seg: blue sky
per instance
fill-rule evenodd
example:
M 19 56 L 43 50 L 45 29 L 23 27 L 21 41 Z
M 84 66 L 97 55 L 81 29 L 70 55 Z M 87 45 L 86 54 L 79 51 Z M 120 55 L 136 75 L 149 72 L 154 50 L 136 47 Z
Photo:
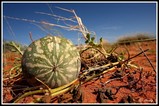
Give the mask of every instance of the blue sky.
M 154 35 L 156 35 L 156 11 L 157 11 L 155 2 L 145 3 L 141 3 L 136 2 L 132 3 L 129 2 L 125 3 L 121 3 L 117 2 L 117 3 L 104 2 L 100 3 L 100 2 L 93 3 L 89 2 L 85 3 L 86 2 L 76 3 L 75 2 L 69 3 L 55 3 L 48 2 L 44 3 L 22 3 L 24 2 L 18 3 L 11 3 L 7 2 L 7 3 L 0 4 L 3 5 L 3 16 L 7 16 L 19 18 L 23 19 L 23 18 L 31 20 L 35 20 L 41 22 L 43 21 L 56 24 L 63 24 L 62 22 L 55 20 L 53 17 L 46 15 L 36 13 L 39 12 L 51 13 L 65 17 L 71 17 L 74 15 L 70 13 L 54 7 L 56 7 L 56 6 L 68 9 L 73 9 L 82 20 L 84 25 L 86 26 L 89 31 L 93 31 L 97 34 L 97 39 L 99 42 L 99 38 L 102 37 L 108 41 L 110 42 L 114 42 L 119 38 L 122 36 L 129 36 L 133 35 L 137 33 L 146 33 Z M 60 28 L 47 26 L 42 26 L 47 29 L 44 31 L 42 30 L 35 24 L 23 21 L 12 19 L 7 18 L 3 18 L 3 39 L 6 40 L 13 40 L 19 42 L 19 43 L 28 45 L 32 42 L 31 41 L 29 37 L 29 32 L 33 33 L 32 34 L 32 39 L 36 40 L 47 35 L 49 33 L 56 35 L 60 35 L 71 40 L 76 45 L 78 41 L 78 37 L 82 37 L 82 36 L 79 32 L 75 31 L 68 31 Z M 80 41 L 83 43 L 84 39 Z M 52 11 L 50 9 L 51 7 Z

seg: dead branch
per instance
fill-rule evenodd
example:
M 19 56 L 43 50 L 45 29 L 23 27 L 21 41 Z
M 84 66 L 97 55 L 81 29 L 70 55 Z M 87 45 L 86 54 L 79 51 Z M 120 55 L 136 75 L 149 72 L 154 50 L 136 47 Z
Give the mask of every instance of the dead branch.
M 133 56 L 128 59 L 121 62 L 121 63 L 125 63 L 125 62 L 130 60 L 136 57 L 145 52 L 149 50 L 150 49 L 145 49 L 147 50 L 144 50 L 141 52 Z
M 139 43 L 138 45 L 140 50 L 141 50 L 148 61 L 153 69 L 153 70 L 156 74 L 156 71 L 153 65 L 152 64 L 152 63 L 148 57 L 147 56 L 145 52 L 142 51 L 144 50 L 140 47 Z
M 29 35 L 32 42 L 34 41 L 32 37 L 32 33 L 30 32 L 29 31 Z

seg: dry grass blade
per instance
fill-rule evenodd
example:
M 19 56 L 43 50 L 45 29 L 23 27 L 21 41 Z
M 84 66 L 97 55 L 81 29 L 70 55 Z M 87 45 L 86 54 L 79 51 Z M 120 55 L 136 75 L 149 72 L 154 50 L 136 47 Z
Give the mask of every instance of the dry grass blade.
M 15 37 L 15 33 L 13 31 L 11 26 L 7 20 L 5 16 L 4 20 L 5 19 L 10 31 L 13 36 Z
M 83 36 L 85 39 L 86 41 L 87 39 L 86 35 L 89 33 L 90 33 L 83 24 L 81 18 L 77 16 L 77 15 L 73 9 L 73 12 L 77 21 L 79 25 L 80 30 L 83 35 Z
M 77 21 L 75 21 L 70 18 L 63 17 L 58 15 L 46 13 L 44 12 L 35 12 L 37 13 L 45 15 L 52 16 L 57 18 L 57 20 L 67 21 L 67 20 L 72 22 L 77 23 Z
M 50 10 L 52 14 L 54 14 L 52 9 L 50 5 L 48 3 L 47 5 Z
M 66 30 L 70 30 L 81 31 L 78 29 L 70 29 L 70 27 L 60 25 L 46 22 L 42 21 L 42 22 L 34 20 L 31 20 L 23 18 L 24 19 L 14 17 L 6 16 L 3 17 L 8 18 L 16 20 L 24 21 L 32 23 L 41 24 L 52 26 L 54 26 L 66 29 Z
M 70 10 L 63 8 L 57 6 L 55 7 L 64 11 L 71 12 L 72 14 L 73 10 Z
M 87 40 L 87 36 L 86 38 L 87 33 L 90 33 L 83 24 L 81 18 L 77 16 L 76 12 L 74 10 L 70 10 L 63 8 L 59 7 L 55 7 L 65 11 L 73 13 L 78 23 L 80 32 L 82 33 L 84 38 Z
M 79 24 L 77 25 L 68 25 L 64 26 L 64 25 L 55 24 L 47 22 L 41 21 L 43 22 L 41 22 L 34 20 L 25 19 L 23 18 L 24 19 L 14 17 L 6 16 L 4 16 L 4 18 L 8 18 L 18 20 L 24 21 L 37 24 L 42 24 L 46 25 L 59 27 L 67 30 L 72 30 L 81 32 L 84 38 L 87 40 L 86 34 L 87 35 L 89 33 L 90 33 L 87 29 L 83 24 L 81 18 L 77 16 L 76 12 L 74 10 L 70 10 L 63 8 L 59 7 L 55 7 L 64 11 L 73 13 L 75 18 L 77 21 L 72 20 L 71 18 L 68 18 L 52 14 L 41 12 L 37 12 L 37 13 L 51 16 L 55 17 L 59 20 L 63 20 L 64 21 L 68 20 L 69 21 L 77 23 L 76 22 Z

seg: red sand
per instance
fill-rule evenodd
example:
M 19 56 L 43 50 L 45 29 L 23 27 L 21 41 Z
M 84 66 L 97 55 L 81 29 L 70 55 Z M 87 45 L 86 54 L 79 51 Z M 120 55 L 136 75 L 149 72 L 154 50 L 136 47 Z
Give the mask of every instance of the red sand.
M 103 78 L 96 80 L 92 80 L 86 83 L 81 86 L 80 90 L 82 94 L 82 103 L 100 103 L 98 102 L 107 103 L 117 103 L 122 102 L 127 103 L 125 102 L 142 103 L 156 103 L 156 75 L 153 69 L 148 61 L 144 55 L 145 54 L 142 54 L 132 59 L 132 63 L 133 63 L 143 68 L 142 74 L 142 78 L 136 83 L 133 82 L 137 80 L 138 80 L 140 76 L 140 75 L 139 71 L 132 75 L 124 77 L 122 81 L 120 80 L 116 80 L 112 81 L 109 83 L 104 87 L 100 84 L 109 80 L 110 77 L 109 73 L 110 74 L 116 71 L 117 70 L 113 70 L 103 75 Z M 149 51 L 145 52 L 152 64 L 155 68 L 156 70 L 156 42 L 152 41 L 153 42 L 148 42 L 140 43 L 143 50 L 149 49 Z M 12 53 L 8 53 L 2 55 L 6 55 L 5 56 L 3 60 L 3 63 L 10 63 L 3 67 L 3 71 L 6 70 L 10 69 L 13 65 L 14 57 L 18 56 L 17 55 Z M 3 86 L 3 103 L 8 103 L 9 101 L 10 103 L 13 98 L 12 89 L 13 91 L 12 87 L 9 87 Z M 135 55 L 139 53 L 141 51 L 137 45 L 138 44 L 134 44 L 130 45 L 127 45 L 128 50 L 130 54 L 130 57 Z M 95 91 L 101 90 L 105 91 L 110 88 L 112 91 L 112 93 L 117 93 L 111 96 L 112 97 L 111 99 L 103 93 L 95 93 Z M 30 96 L 23 99 L 19 102 L 24 103 L 28 103 L 32 101 L 34 99 Z M 123 46 L 120 46 L 116 51 L 118 54 L 122 51 L 126 53 L 125 56 L 127 56 L 127 54 Z M 17 79 L 13 79 L 8 81 L 3 81 L 4 85 L 8 84 L 13 84 L 16 80 Z M 116 92 L 117 88 L 119 88 L 119 86 L 125 86 L 118 89 L 118 92 Z M 19 84 L 25 85 L 25 83 L 21 83 Z M 128 81 L 132 78 L 133 81 Z M 131 70 L 127 70 L 129 71 L 133 71 L 133 69 Z M 149 72 L 150 75 L 146 74 Z M 130 84 L 130 83 L 134 83 L 135 84 Z M 131 86 L 136 85 L 133 87 Z

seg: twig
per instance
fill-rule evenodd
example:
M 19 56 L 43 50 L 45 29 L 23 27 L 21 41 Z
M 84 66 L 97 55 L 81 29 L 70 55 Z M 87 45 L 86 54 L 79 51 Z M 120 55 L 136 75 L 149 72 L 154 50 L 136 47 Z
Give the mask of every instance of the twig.
M 122 63 L 124 63 L 132 59 L 133 58 L 134 58 L 145 52 L 149 50 L 150 49 L 147 49 L 133 56 L 128 59 L 121 62 Z
M 125 77 L 131 73 L 128 73 L 122 77 L 118 78 L 111 79 L 105 82 L 103 85 L 104 86 L 112 81 L 117 80 L 123 79 Z
M 41 30 L 45 32 L 47 34 L 51 34 L 49 32 L 39 25 L 35 23 L 30 23 L 36 26 Z
M 144 54 L 142 47 L 141 49 L 140 45 L 138 45 L 140 50 L 142 51 L 144 55 L 147 59 L 153 69 L 153 70 L 156 74 L 156 71 L 153 65 L 152 64 L 152 63 L 148 57 L 147 56 L 145 52 Z
M 50 10 L 53 15 L 54 13 L 52 9 L 48 3 L 47 4 L 47 5 Z
M 117 46 L 116 46 L 110 50 L 109 53 L 112 54 L 117 48 Z
M 29 32 L 29 35 L 32 42 L 34 41 L 32 38 L 32 34 L 33 33 Z
M 5 16 L 4 19 L 5 19 L 10 31 L 11 31 L 11 33 L 15 38 L 15 33 L 13 31 L 11 26 L 7 20 Z
M 128 54 L 128 60 L 130 58 L 130 54 L 127 48 L 126 47 L 125 45 L 124 47 Z
M 64 11 L 71 12 L 72 13 L 74 11 L 63 8 L 57 6 L 54 8 L 56 8 L 60 9 Z

